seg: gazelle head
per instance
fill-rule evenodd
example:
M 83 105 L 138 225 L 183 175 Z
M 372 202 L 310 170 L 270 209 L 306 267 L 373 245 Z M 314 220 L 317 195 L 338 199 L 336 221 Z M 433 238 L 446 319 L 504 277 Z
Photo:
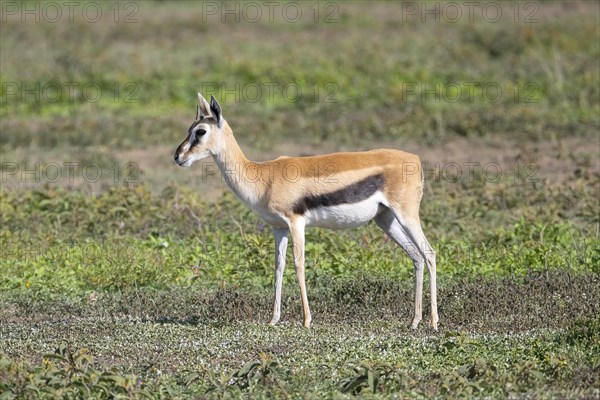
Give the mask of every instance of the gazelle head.
M 196 118 L 189 128 L 187 137 L 178 147 L 174 155 L 174 159 L 177 164 L 182 167 L 189 167 L 194 162 L 220 151 L 222 144 L 222 136 L 224 123 L 220 105 L 212 95 L 210 103 L 198 92 L 199 105 L 197 107 Z

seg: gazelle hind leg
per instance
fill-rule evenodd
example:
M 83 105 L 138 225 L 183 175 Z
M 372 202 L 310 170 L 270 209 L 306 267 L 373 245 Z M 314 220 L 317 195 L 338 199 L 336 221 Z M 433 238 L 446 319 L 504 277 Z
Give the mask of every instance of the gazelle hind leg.
M 374 219 L 378 226 L 386 233 L 406 252 L 413 262 L 415 273 L 415 309 L 414 316 L 411 327 L 415 330 L 422 318 L 422 301 L 423 279 L 424 259 L 422 254 L 414 244 L 412 239 L 408 236 L 404 229 L 390 209 L 385 209 Z
M 439 318 L 437 308 L 437 295 L 436 272 L 436 253 L 429 243 L 422 230 L 419 218 L 418 217 L 408 218 L 401 218 L 401 215 L 395 210 L 393 210 L 396 217 L 408 237 L 412 241 L 414 246 L 419 250 L 426 262 L 430 279 L 431 318 L 431 324 L 434 330 L 437 330 Z
M 423 232 L 419 220 L 407 222 L 403 226 L 415 241 L 417 247 L 421 250 L 426 261 L 429 275 L 430 285 L 431 317 L 431 325 L 437 332 L 439 317 L 438 318 L 437 302 L 436 266 L 436 253 L 429 243 Z

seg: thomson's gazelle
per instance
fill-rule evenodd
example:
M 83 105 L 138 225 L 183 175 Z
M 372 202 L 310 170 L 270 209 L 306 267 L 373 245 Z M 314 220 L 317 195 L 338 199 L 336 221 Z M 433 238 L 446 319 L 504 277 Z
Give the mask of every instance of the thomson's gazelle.
M 312 226 L 337 229 L 357 227 L 372 220 L 408 253 L 413 262 L 416 276 L 415 311 L 412 327 L 416 328 L 422 317 L 423 270 L 426 262 L 430 274 L 431 306 L 431 325 L 437 330 L 438 318 L 436 296 L 436 265 L 435 254 L 422 231 L 419 216 L 419 207 L 423 189 L 423 174 L 419 158 L 415 155 L 398 150 L 382 149 L 363 152 L 349 152 L 307 157 L 282 157 L 266 162 L 254 162 L 247 159 L 236 142 L 232 130 L 224 118 L 219 103 L 211 96 L 210 105 L 199 92 L 199 103 L 195 120 L 188 130 L 188 135 L 176 150 L 174 158 L 179 166 L 188 167 L 196 161 L 212 155 L 231 190 L 274 229 L 275 243 L 275 297 L 271 325 L 279 322 L 283 271 L 289 234 L 292 238 L 296 274 L 301 296 L 305 327 L 310 326 L 311 318 L 305 282 L 304 261 L 304 228 Z

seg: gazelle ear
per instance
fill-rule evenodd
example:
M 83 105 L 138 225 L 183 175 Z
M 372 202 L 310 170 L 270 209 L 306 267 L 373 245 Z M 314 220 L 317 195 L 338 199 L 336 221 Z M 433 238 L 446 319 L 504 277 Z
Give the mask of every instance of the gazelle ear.
M 216 120 L 217 121 L 217 125 L 220 129 L 222 126 L 222 122 L 223 120 L 221 108 L 218 102 L 215 98 L 215 97 L 211 95 L 210 108 L 212 115 Z
M 210 107 L 208 101 L 204 98 L 202 94 L 198 92 L 198 96 L 199 104 L 197 111 L 198 111 L 196 119 L 198 119 L 202 116 L 206 116 L 210 115 Z

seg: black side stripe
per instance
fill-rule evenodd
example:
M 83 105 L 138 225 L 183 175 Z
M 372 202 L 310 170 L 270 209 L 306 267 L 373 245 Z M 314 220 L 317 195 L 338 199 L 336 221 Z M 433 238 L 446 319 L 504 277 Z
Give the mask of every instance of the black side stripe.
M 328 207 L 343 204 L 353 204 L 365 200 L 373 195 L 376 191 L 384 189 L 384 174 L 376 174 L 368 177 L 358 182 L 352 184 L 348 186 L 329 193 L 311 196 L 307 196 L 301 199 L 294 205 L 293 210 L 294 214 L 303 215 L 307 210 L 321 207 Z

